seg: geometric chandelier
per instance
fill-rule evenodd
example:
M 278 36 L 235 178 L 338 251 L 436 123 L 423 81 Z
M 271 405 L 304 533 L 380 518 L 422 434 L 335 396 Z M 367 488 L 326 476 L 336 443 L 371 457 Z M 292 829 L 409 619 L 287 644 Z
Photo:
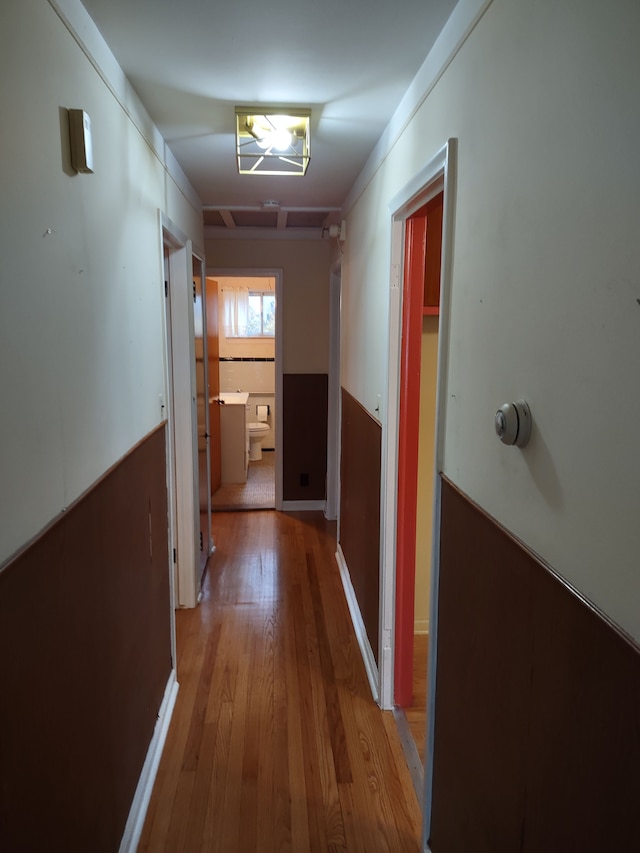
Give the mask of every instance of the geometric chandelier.
M 310 148 L 309 127 L 311 111 L 307 109 L 289 109 L 257 107 L 236 107 L 236 147 L 238 172 L 242 174 L 265 175 L 287 175 L 304 176 L 310 159 Z

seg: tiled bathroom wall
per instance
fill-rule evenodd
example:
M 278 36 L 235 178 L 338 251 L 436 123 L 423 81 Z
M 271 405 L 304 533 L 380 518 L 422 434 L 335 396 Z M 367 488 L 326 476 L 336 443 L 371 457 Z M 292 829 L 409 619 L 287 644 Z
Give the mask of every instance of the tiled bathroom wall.
M 250 393 L 266 393 L 271 394 L 275 393 L 275 360 L 255 360 L 242 358 L 244 359 L 221 359 L 219 366 L 220 392 L 248 391 Z

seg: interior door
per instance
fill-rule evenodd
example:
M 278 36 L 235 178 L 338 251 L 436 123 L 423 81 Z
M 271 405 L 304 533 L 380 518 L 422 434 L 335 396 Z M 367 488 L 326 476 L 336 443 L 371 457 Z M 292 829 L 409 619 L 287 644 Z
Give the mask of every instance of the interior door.
M 212 549 L 211 526 L 211 498 L 209 452 L 210 431 L 209 418 L 208 372 L 206 338 L 206 302 L 203 261 L 194 255 L 192 260 L 193 274 L 194 345 L 195 361 L 198 457 L 198 481 L 200 532 L 200 582 Z
M 206 314 L 207 336 L 208 382 L 210 449 L 210 474 L 211 496 L 219 489 L 221 484 L 221 445 L 220 410 L 217 401 L 220 387 L 219 378 L 219 342 L 218 319 L 218 281 L 208 276 L 206 282 Z
M 178 545 L 177 540 L 178 531 L 177 518 L 177 497 L 175 485 L 177 463 L 175 456 L 175 423 L 173 407 L 174 399 L 172 336 L 171 302 L 169 298 L 171 267 L 169 260 L 169 247 L 165 244 L 163 248 L 164 272 L 164 281 L 166 300 L 167 379 L 167 399 L 164 404 L 167 426 L 168 481 L 170 552 L 172 556 L 173 587 L 176 603 L 179 599 L 179 583 L 177 561 L 176 557 Z
M 405 238 L 405 272 L 403 306 L 398 463 L 398 483 L 396 565 L 396 602 L 394 688 L 394 701 L 400 707 L 406 708 L 412 704 L 413 682 L 413 619 L 414 609 L 417 473 L 419 430 L 420 361 L 424 272 L 425 268 L 426 216 L 421 209 L 407 220 Z

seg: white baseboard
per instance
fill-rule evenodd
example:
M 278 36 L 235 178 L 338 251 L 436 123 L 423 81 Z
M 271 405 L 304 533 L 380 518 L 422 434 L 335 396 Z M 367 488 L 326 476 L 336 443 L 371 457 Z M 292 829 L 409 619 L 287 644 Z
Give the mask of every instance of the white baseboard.
M 283 501 L 282 506 L 282 511 L 314 511 L 319 510 L 324 511 L 326 502 L 323 500 L 316 500 L 314 501 Z
M 147 754 L 139 779 L 119 849 L 119 853 L 135 853 L 140 839 L 151 795 L 174 707 L 179 686 L 176 677 L 176 671 L 172 670 L 167 683 L 163 699 Z
M 379 703 L 379 675 L 375 657 L 368 638 L 355 592 L 352 585 L 349 571 L 340 544 L 335 556 L 339 568 L 343 586 L 353 625 L 363 659 L 374 702 Z

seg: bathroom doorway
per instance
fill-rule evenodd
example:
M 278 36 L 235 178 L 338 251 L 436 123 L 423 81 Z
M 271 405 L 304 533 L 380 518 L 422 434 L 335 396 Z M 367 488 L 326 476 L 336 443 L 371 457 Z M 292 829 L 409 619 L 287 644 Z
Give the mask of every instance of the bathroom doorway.
M 207 314 L 217 316 L 217 342 L 209 341 L 211 440 L 220 450 L 220 466 L 216 479 L 212 479 L 212 512 L 282 508 L 282 482 L 280 408 L 282 376 L 280 371 L 281 285 L 282 276 L 279 270 L 238 270 L 212 269 L 207 271 Z M 211 362 L 212 348 L 217 358 L 217 377 L 210 376 L 215 367 Z

